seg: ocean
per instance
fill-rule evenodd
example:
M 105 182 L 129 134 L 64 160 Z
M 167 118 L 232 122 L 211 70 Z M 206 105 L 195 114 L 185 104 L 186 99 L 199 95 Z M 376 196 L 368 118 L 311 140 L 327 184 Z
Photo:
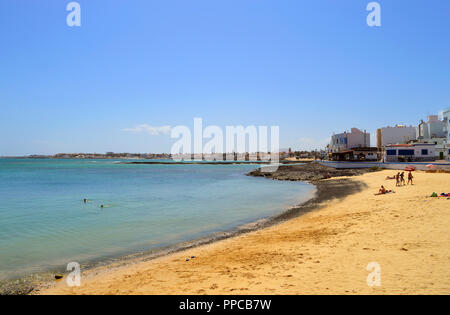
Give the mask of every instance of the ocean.
M 17 278 L 36 273 L 64 269 L 69 262 L 88 263 L 168 246 L 206 236 L 216 232 L 227 231 L 242 225 L 279 214 L 291 207 L 312 198 L 315 187 L 306 183 L 277 181 L 245 176 L 256 165 L 130 165 L 111 160 L 60 160 L 0 159 L 0 280 Z

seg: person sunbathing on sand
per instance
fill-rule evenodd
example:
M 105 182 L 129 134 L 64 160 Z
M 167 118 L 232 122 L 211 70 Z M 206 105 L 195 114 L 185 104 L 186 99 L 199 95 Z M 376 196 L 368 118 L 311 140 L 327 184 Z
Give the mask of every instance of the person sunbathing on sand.
M 375 194 L 376 196 L 378 195 L 382 195 L 390 193 L 394 193 L 394 191 L 390 190 L 385 190 L 387 189 L 383 186 L 382 185 L 378 193 L 379 194 Z

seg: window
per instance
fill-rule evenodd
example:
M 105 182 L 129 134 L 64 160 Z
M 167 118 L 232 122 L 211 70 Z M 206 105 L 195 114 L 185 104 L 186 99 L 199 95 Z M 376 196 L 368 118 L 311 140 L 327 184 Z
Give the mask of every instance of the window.
M 398 155 L 405 156 L 413 156 L 414 154 L 414 150 L 399 150 L 399 151 Z
M 422 155 L 428 155 L 428 149 L 422 149 Z
M 397 151 L 395 150 L 387 150 L 386 152 L 388 156 L 393 156 L 397 155 Z

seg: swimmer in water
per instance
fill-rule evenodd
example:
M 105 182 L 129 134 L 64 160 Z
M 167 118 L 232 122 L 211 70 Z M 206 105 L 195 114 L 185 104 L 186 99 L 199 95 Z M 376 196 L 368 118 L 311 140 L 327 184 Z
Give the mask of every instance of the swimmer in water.
M 87 199 L 86 198 L 83 200 L 85 204 L 87 203 Z
M 101 205 L 100 208 L 104 208 L 104 205 Z

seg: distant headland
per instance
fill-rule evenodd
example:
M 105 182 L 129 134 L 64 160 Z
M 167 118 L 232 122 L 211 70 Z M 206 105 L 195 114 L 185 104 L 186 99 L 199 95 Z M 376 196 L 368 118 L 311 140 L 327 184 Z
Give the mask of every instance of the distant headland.
M 60 153 L 53 155 L 38 155 L 16 156 L 1 156 L 0 158 L 12 158 L 35 159 L 170 159 L 172 154 L 160 153 L 162 154 L 144 153 L 117 153 L 109 152 L 104 154 L 96 153 Z
M 200 160 L 213 162 L 228 161 L 270 161 L 277 156 L 270 156 L 271 152 L 265 153 L 258 152 L 256 153 L 237 153 L 195 154 L 181 154 L 173 155 L 169 153 L 122 153 L 108 152 L 106 153 L 60 153 L 52 155 L 47 155 L 37 154 L 22 156 L 0 156 L 3 159 L 7 158 L 22 159 L 107 159 L 152 160 L 167 160 L 171 159 L 180 160 L 189 160 L 198 161 Z M 289 148 L 289 151 L 280 151 L 278 157 L 281 160 L 287 160 L 298 161 L 319 159 L 324 157 L 324 152 L 318 151 L 291 151 Z

